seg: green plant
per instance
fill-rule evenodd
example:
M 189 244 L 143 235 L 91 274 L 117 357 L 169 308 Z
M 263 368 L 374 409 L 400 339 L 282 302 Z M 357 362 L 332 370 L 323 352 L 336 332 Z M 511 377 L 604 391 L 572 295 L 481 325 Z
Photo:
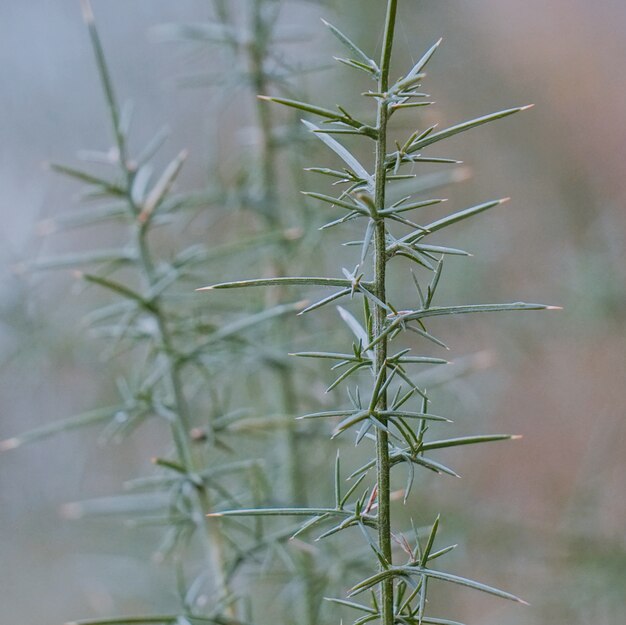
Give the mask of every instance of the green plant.
M 340 106 L 337 111 L 286 98 L 260 97 L 322 118 L 326 125 L 320 128 L 305 120 L 305 126 L 343 161 L 342 169 L 320 168 L 311 169 L 347 187 L 338 197 L 316 192 L 307 195 L 344 211 L 343 216 L 325 225 L 331 227 L 361 219 L 367 222 L 362 236 L 348 244 L 359 246 L 360 252 L 354 270 L 343 269 L 343 277 L 281 276 L 215 284 L 199 290 L 263 287 L 273 288 L 298 285 L 334 288 L 334 292 L 308 307 L 307 312 L 343 298 L 361 297 L 364 309 L 362 324 L 351 312 L 339 307 L 340 315 L 357 338 L 351 350 L 304 352 L 297 356 L 336 361 L 335 369 L 342 371 L 333 385 L 353 383 L 348 389 L 351 406 L 305 415 L 306 419 L 337 419 L 332 437 L 356 429 L 356 444 L 368 442 L 375 447 L 374 457 L 352 473 L 353 485 L 343 493 L 339 458 L 335 466 L 335 502 L 323 507 L 234 509 L 210 514 L 214 517 L 296 516 L 308 518 L 295 535 L 310 531 L 319 525 L 332 523 L 319 538 L 359 528 L 378 562 L 378 571 L 352 586 L 348 599 L 333 600 L 361 613 L 356 622 L 380 621 L 384 625 L 399 623 L 451 623 L 425 614 L 429 581 L 443 580 L 521 602 L 518 597 L 479 582 L 432 568 L 429 564 L 452 550 L 452 546 L 434 550 L 439 523 L 438 517 L 424 539 L 416 529 L 412 540 L 392 528 L 392 496 L 391 473 L 393 466 L 404 466 L 409 474 L 403 500 L 410 496 L 415 466 L 437 473 L 455 475 L 454 471 L 429 456 L 432 450 L 509 439 L 513 437 L 496 435 L 429 440 L 430 425 L 449 421 L 430 412 L 430 397 L 408 371 L 415 365 L 444 365 L 445 360 L 428 356 L 410 356 L 408 347 L 392 353 L 393 340 L 409 331 L 438 346 L 444 345 L 426 328 L 426 321 L 434 317 L 472 313 L 548 309 L 545 305 L 521 303 L 453 306 L 432 305 L 443 272 L 444 256 L 468 256 L 464 250 L 425 242 L 428 236 L 504 203 L 502 199 L 483 203 L 421 225 L 407 218 L 406 213 L 442 203 L 442 199 L 411 201 L 411 195 L 389 203 L 389 187 L 415 177 L 404 168 L 422 163 L 456 163 L 451 159 L 425 156 L 421 152 L 429 146 L 486 123 L 523 111 L 526 107 L 508 109 L 441 130 L 431 127 L 413 132 L 406 140 L 391 142 L 391 120 L 395 115 L 431 104 L 420 90 L 425 68 L 440 43 L 435 44 L 404 76 L 394 82 L 389 79 L 398 4 L 398 0 L 388 0 L 381 58 L 378 63 L 330 23 L 328 27 L 352 55 L 339 61 L 371 76 L 377 86 L 363 95 L 376 102 L 376 121 L 371 124 L 358 119 Z M 409 280 L 402 280 L 399 285 L 413 284 L 417 293 L 412 301 L 391 296 L 389 266 L 399 258 L 406 258 L 417 268 Z M 334 136 L 359 135 L 375 144 L 375 162 L 370 170 Z M 371 469 L 375 471 L 375 483 L 363 492 L 357 490 Z M 408 561 L 400 565 L 392 550 L 394 538 Z M 370 606 L 350 599 L 367 591 L 373 592 Z M 367 392 L 361 393 L 362 373 L 371 373 Z M 425 284 L 425 270 L 433 275 Z M 408 233 L 400 233 L 399 227 L 409 227 Z
M 233 102 L 251 105 L 252 115 L 238 110 L 237 125 L 245 128 L 250 145 L 237 149 L 225 168 L 231 177 L 221 185 L 222 195 L 236 199 L 237 207 L 251 217 L 254 227 L 269 234 L 278 230 L 292 233 L 291 240 L 279 240 L 262 251 L 259 260 L 268 275 L 286 276 L 287 269 L 301 266 L 319 240 L 317 229 L 309 228 L 306 236 L 302 237 L 304 212 L 284 209 L 303 202 L 288 196 L 293 177 L 298 173 L 291 163 L 296 160 L 305 135 L 297 118 L 282 123 L 256 94 L 270 92 L 293 97 L 298 88 L 295 81 L 306 69 L 292 63 L 283 50 L 283 42 L 291 35 L 279 21 L 286 4 L 275 0 L 243 0 L 239 2 L 214 2 L 213 17 L 207 21 L 188 24 L 167 24 L 159 26 L 154 32 L 160 40 L 207 45 L 228 69 L 205 80 L 202 72 L 192 83 L 213 87 L 217 95 L 231 107 Z M 273 377 L 264 386 L 266 399 L 281 417 L 277 432 L 280 439 L 277 478 L 273 492 L 274 500 L 282 505 L 306 505 L 308 485 L 305 476 L 312 467 L 304 458 L 302 440 L 316 434 L 294 420 L 306 408 L 291 360 L 277 356 L 265 361 Z M 289 561 L 289 579 L 284 584 L 291 588 L 290 600 L 299 604 L 296 614 L 309 625 L 318 621 L 323 588 L 326 582 L 326 572 L 323 562 L 317 567 L 310 549 L 290 549 L 283 552 Z M 257 338 L 259 350 L 265 346 L 275 349 L 292 341 L 294 323 L 283 318 L 273 328 L 265 326 Z M 294 287 L 276 287 L 267 293 L 266 301 L 274 305 L 295 299 Z M 308 332 L 299 329 L 300 337 Z
M 206 514 L 225 505 L 262 501 L 265 480 L 260 460 L 231 454 L 232 440 L 241 448 L 247 431 L 262 427 L 246 421 L 246 411 L 225 409 L 215 388 L 226 385 L 231 367 L 239 366 L 239 353 L 251 346 L 247 336 L 256 326 L 301 309 L 301 303 L 282 303 L 246 316 L 234 311 L 219 317 L 195 297 L 187 297 L 195 272 L 231 257 L 242 249 L 262 246 L 285 235 L 281 231 L 211 248 L 197 242 L 171 253 L 163 227 L 182 222 L 208 202 L 204 194 L 175 194 L 174 186 L 187 155 L 184 150 L 155 177 L 152 159 L 166 137 L 160 131 L 137 157 L 131 157 L 129 145 L 130 109 L 119 107 L 89 1 L 83 0 L 82 5 L 113 130 L 115 148 L 105 153 L 88 153 L 88 159 L 113 168 L 110 177 L 63 165 L 52 165 L 52 169 L 88 186 L 85 197 L 94 203 L 83 210 L 55 218 L 53 231 L 104 224 L 113 227 L 124 240 L 120 247 L 39 259 L 27 265 L 29 270 L 80 268 L 76 276 L 89 285 L 98 286 L 112 298 L 88 316 L 87 323 L 99 336 L 110 339 L 109 356 L 123 355 L 124 372 L 118 379 L 121 403 L 62 420 L 0 443 L 0 450 L 7 450 L 79 427 L 105 424 L 104 439 L 121 439 L 131 434 L 145 419 L 156 416 L 169 426 L 173 450 L 153 460 L 157 474 L 128 480 L 129 494 L 66 505 L 66 516 L 74 518 L 95 514 L 119 514 L 130 517 L 135 527 L 164 527 L 166 531 L 158 551 L 174 560 L 180 605 L 178 614 L 98 619 L 89 623 L 219 623 L 239 623 L 245 612 L 244 591 L 232 583 L 242 565 L 266 539 L 260 526 L 243 534 L 253 539 L 248 552 L 239 548 L 240 536 L 206 521 Z

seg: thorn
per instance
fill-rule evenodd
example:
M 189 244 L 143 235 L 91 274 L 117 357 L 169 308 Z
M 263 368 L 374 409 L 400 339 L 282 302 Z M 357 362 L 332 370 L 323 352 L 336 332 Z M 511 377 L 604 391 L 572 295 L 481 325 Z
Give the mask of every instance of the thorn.
M 523 435 L 512 435 L 510 438 L 510 440 L 518 440 L 523 438 Z
M 534 108 L 535 104 L 530 104 L 522 107 L 520 107 L 520 111 L 523 111 L 528 110 L 532 108 Z
M 506 197 L 499 200 L 499 204 L 503 204 L 511 200 L 511 197 Z
M 80 0 L 81 8 L 84 20 L 86 24 L 93 24 L 95 20 L 94 21 L 94 16 L 92 8 L 89 0 Z
M 28 265 L 24 262 L 20 262 L 15 264 L 10 267 L 12 273 L 18 276 L 26 273 L 28 269 Z
M 286 229 L 283 233 L 284 238 L 289 241 L 297 240 L 301 238 L 305 234 L 302 228 L 293 227 L 293 228 Z
M 496 361 L 496 355 L 494 351 L 490 350 L 484 350 L 475 354 L 474 359 L 475 366 L 481 369 L 485 369 L 490 367 L 494 365 Z
M 195 289 L 195 291 L 205 291 L 212 290 L 215 288 L 212 286 L 205 286 L 207 287 L 203 287 Z
M 20 442 L 18 438 L 16 437 L 0 441 L 0 452 L 7 451 L 14 449 L 20 446 Z
M 49 236 L 57 231 L 57 225 L 54 219 L 46 219 L 39 222 L 36 227 L 36 234 L 41 237 Z
M 59 509 L 59 513 L 62 518 L 69 520 L 75 520 L 79 519 L 83 517 L 83 507 L 78 503 L 70 503 L 62 505 Z
M 563 310 L 563 307 L 555 306 L 546 306 L 546 310 Z
M 404 498 L 405 490 L 403 489 L 399 490 L 397 490 L 392 492 L 390 495 L 390 499 L 393 501 L 398 501 Z
M 463 167 L 453 172 L 453 181 L 459 183 L 457 182 L 462 182 L 471 178 L 472 173 L 470 167 Z
M 218 512 L 213 512 L 215 513 L 210 513 L 206 514 L 206 517 L 221 517 L 225 516 L 223 514 Z
M 301 540 L 296 537 L 296 538 L 291 537 L 290 540 L 295 547 L 300 550 L 311 555 L 315 555 L 319 553 L 319 549 L 315 548 L 314 546 L 307 543 Z
M 263 95 L 257 95 L 257 98 L 264 101 L 272 101 L 273 99 L 272 97 Z

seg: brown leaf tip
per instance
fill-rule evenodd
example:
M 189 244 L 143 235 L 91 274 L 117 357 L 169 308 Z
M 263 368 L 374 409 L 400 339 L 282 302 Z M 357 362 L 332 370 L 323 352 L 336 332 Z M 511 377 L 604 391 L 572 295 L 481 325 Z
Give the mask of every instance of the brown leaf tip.
M 20 446 L 20 443 L 19 439 L 14 437 L 6 440 L 0 441 L 0 452 L 11 450 L 16 448 Z

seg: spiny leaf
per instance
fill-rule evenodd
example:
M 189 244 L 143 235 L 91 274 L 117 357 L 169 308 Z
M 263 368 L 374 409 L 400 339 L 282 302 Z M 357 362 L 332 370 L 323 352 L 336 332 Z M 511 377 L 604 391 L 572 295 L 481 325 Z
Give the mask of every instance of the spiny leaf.
M 74 211 L 58 215 L 50 219 L 43 220 L 38 224 L 37 229 L 38 233 L 42 236 L 47 236 L 60 230 L 64 230 L 96 224 L 101 222 L 120 218 L 129 214 L 129 208 L 127 202 L 118 202 L 105 204 L 96 207 L 84 208 L 78 211 Z
M 514 303 L 475 305 L 470 305 L 443 307 L 432 307 L 426 310 L 418 311 L 405 317 L 405 320 L 419 319 L 429 317 L 448 315 L 453 315 L 473 313 L 492 312 L 520 311 L 531 310 L 557 310 L 557 307 L 540 304 L 519 302 Z
M 458 212 L 431 223 L 425 226 L 426 230 L 432 233 L 463 220 L 483 212 L 491 208 L 507 202 L 511 198 L 504 198 L 497 200 L 488 202 L 471 207 Z
M 358 361 L 354 354 L 349 354 L 326 352 L 299 352 L 290 354 L 288 354 L 292 356 L 312 358 L 316 358 L 337 360 Z
M 150 308 L 150 304 L 138 293 L 121 283 L 99 276 L 91 274 L 82 274 L 82 273 L 77 276 L 88 282 L 95 284 L 111 291 L 123 297 L 137 302 L 146 308 Z
M 220 617 L 207 617 L 174 615 L 160 615 L 155 616 L 138 616 L 98 619 L 88 619 L 69 622 L 65 625 L 178 625 L 185 621 L 189 623 L 196 624 L 204 623 L 214 625 L 229 625 L 229 621 Z M 243 625 L 240 623 L 232 621 L 232 625 Z
M 447 418 L 437 415 L 421 412 L 402 411 L 393 409 L 391 410 L 376 411 L 382 417 L 396 417 L 412 419 L 422 419 L 448 423 L 452 423 L 452 421 Z
M 187 150 L 182 150 L 178 155 L 165 169 L 162 175 L 156 183 L 146 199 L 139 217 L 140 222 L 145 223 L 153 214 L 168 193 L 181 170 L 188 154 Z
M 343 599 L 325 597 L 324 600 L 331 602 L 344 606 L 348 607 L 370 614 L 377 614 L 377 611 L 373 608 Z
M 327 135 L 319 133 L 319 128 L 313 124 L 305 120 L 302 120 L 303 124 L 342 159 L 352 170 L 357 177 L 366 181 L 371 186 L 371 177 L 367 171 L 355 157 L 343 146 L 339 142 Z
M 0 451 L 6 451 L 19 447 L 23 445 L 41 440 L 60 433 L 100 423 L 108 420 L 112 418 L 117 414 L 125 410 L 123 406 L 118 405 L 98 409 L 90 411 L 65 419 L 40 427 L 15 437 L 0 442 Z
M 345 309 L 337 305 L 337 309 L 341 317 L 351 330 L 362 345 L 366 345 L 369 341 L 367 333 L 363 327 L 352 314 Z M 372 357 L 369 353 L 368 356 Z
M 383 216 L 392 214 L 405 212 L 442 203 L 447 201 L 447 199 L 432 199 L 430 200 L 415 202 L 407 205 L 401 204 L 395 204 L 391 207 L 387 208 L 383 210 L 379 211 L 379 215 L 383 215 Z
M 375 77 L 378 71 L 369 65 L 365 63 L 362 63 L 353 59 L 342 58 L 338 57 L 332 57 L 337 61 L 352 68 L 360 70 L 365 72 L 371 76 Z
M 409 151 L 416 152 L 428 146 L 484 124 L 504 118 L 516 113 L 530 109 L 533 105 L 524 106 L 508 109 L 484 116 L 453 126 L 441 131 L 433 133 L 412 145 Z
M 519 435 L 485 435 L 483 436 L 471 436 L 455 438 L 426 442 L 423 444 L 422 448 L 424 451 L 476 444 L 488 442 L 493 442 L 507 440 L 515 440 L 521 438 Z
M 419 75 L 430 60 L 443 40 L 440 38 L 418 61 L 407 75 L 392 87 L 392 91 L 396 92 L 405 90 L 408 87 L 414 83 L 416 77 Z
M 429 625 L 465 625 L 460 622 L 447 619 L 438 618 L 426 616 L 422 617 L 422 623 Z
M 440 521 L 440 515 L 438 515 L 431 529 L 427 543 L 425 547 L 422 551 L 421 566 L 425 566 L 428 561 L 429 556 L 433 547 Z
M 306 196 L 325 202 L 332 205 L 341 207 L 351 211 L 356 211 L 363 215 L 369 215 L 369 213 L 365 207 L 347 201 L 323 194 L 314 192 L 301 192 Z
M 405 567 L 413 572 L 423 574 L 431 578 L 449 582 L 464 586 L 502 598 L 510 600 L 527 605 L 528 603 L 515 595 L 476 581 L 452 574 L 421 567 L 412 567 Z
M 279 278 L 258 279 L 230 282 L 220 283 L 196 289 L 198 291 L 253 287 L 259 287 L 289 285 L 310 285 L 336 287 L 352 287 L 352 282 L 345 279 L 339 279 L 319 277 L 277 277 Z M 371 287 L 371 283 L 361 283 Z
M 251 509 L 229 510 L 225 511 L 215 512 L 207 514 L 208 517 L 225 517 L 248 516 L 318 516 L 322 515 L 343 516 L 352 516 L 352 512 L 345 511 L 332 508 L 253 508 Z
M 351 126 L 356 129 L 364 128 L 364 124 L 344 114 L 311 104 L 285 98 L 265 96 L 259 94 L 258 98 L 265 101 L 272 102 L 300 110 Z
M 66 504 L 62 506 L 61 513 L 64 518 L 75 520 L 90 516 L 140 515 L 153 513 L 159 511 L 166 510 L 171 500 L 167 493 L 156 492 L 147 494 L 138 494 L 104 497 Z
M 460 249 L 434 245 L 428 245 L 420 243 L 415 245 L 415 249 L 422 252 L 426 253 L 437 254 L 452 255 L 465 256 L 471 256 L 473 255 L 464 250 Z
M 52 163 L 48 166 L 54 171 L 68 176 L 85 183 L 99 187 L 111 195 L 124 197 L 126 195 L 123 187 L 83 171 L 64 165 Z
M 323 19 L 321 21 L 327 26 L 336 38 L 350 51 L 358 57 L 363 64 L 375 72 L 379 71 L 378 67 L 374 60 L 372 59 L 355 44 L 354 42 L 338 29 L 327 21 Z
M 137 261 L 137 254 L 135 250 L 129 249 L 104 249 L 99 250 L 54 256 L 47 258 L 41 258 L 25 264 L 24 269 L 32 271 L 54 270 L 69 267 L 73 267 L 114 262 L 117 263 L 125 263 Z

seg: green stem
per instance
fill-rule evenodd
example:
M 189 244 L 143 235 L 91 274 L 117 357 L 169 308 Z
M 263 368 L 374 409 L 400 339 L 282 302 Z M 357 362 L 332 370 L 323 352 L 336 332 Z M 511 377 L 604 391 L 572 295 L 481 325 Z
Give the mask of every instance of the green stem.
M 153 304 L 153 316 L 157 325 L 162 351 L 167 361 L 169 382 L 173 396 L 174 403 L 173 410 L 175 417 L 170 423 L 172 435 L 179 459 L 189 474 L 201 472 L 204 467 L 198 466 L 192 452 L 192 442 L 190 437 L 191 423 L 188 404 L 184 391 L 179 361 L 168 326 L 166 316 L 157 299 Z M 227 580 L 222 536 L 218 523 L 206 521 L 206 515 L 212 511 L 211 498 L 205 486 L 197 487 L 192 503 L 194 520 L 197 527 L 203 530 L 201 534 L 204 554 L 213 576 L 218 596 L 223 599 L 231 595 Z M 138 224 L 136 234 L 140 261 L 146 289 L 150 290 L 157 281 L 154 271 L 154 264 L 147 240 L 147 227 L 143 224 Z M 234 605 L 228 602 L 224 613 L 231 618 L 235 617 Z M 129 192 L 129 202 L 133 202 Z
M 248 51 L 248 60 L 256 104 L 257 125 L 260 131 L 261 203 L 262 213 L 269 228 L 274 231 L 281 226 L 281 218 L 278 201 L 278 178 L 277 155 L 272 114 L 270 107 L 255 96 L 268 94 L 269 83 L 265 67 L 265 61 L 268 55 L 269 36 L 262 14 L 264 0 L 252 0 L 252 10 L 250 27 L 252 35 Z M 299 451 L 298 438 L 294 418 L 298 410 L 298 400 L 292 370 L 288 365 L 280 365 L 278 371 L 282 408 L 287 423 L 284 430 L 282 446 L 284 457 L 282 473 L 285 479 L 286 495 L 291 505 L 305 506 L 307 501 L 302 472 L 302 461 Z M 310 554 L 303 553 L 299 561 L 304 594 L 303 613 L 305 625 L 316 625 L 319 609 L 318 595 L 314 592 L 314 577 L 313 560 Z M 286 271 L 279 253 L 272 260 L 271 274 L 280 277 L 286 275 Z M 273 288 L 269 292 L 274 304 L 279 303 L 284 297 L 283 289 Z
M 284 460 L 287 496 L 292 505 L 306 505 L 305 490 L 303 486 L 301 463 L 294 417 L 298 409 L 298 404 L 292 372 L 288 366 L 281 366 L 278 371 L 281 394 L 282 408 L 288 423 L 284 431 Z M 281 217 L 278 208 L 277 190 L 278 182 L 277 152 L 273 134 L 273 121 L 270 107 L 264 102 L 256 98 L 256 112 L 261 141 L 259 159 L 261 170 L 261 208 L 268 227 L 273 230 L 280 227 Z M 252 0 L 250 30 L 252 35 L 248 50 L 248 61 L 255 96 L 268 94 L 269 83 L 265 67 L 265 60 L 267 56 L 268 35 L 262 12 L 264 0 Z M 287 273 L 278 253 L 272 260 L 271 274 L 280 277 Z M 270 289 L 270 296 L 274 305 L 284 298 L 281 289 Z
M 125 179 L 125 191 L 130 213 L 136 219 L 135 232 L 136 243 L 139 254 L 139 264 L 146 292 L 150 291 L 157 281 L 152 257 L 147 238 L 150 221 L 142 222 L 139 218 L 141 210 L 133 198 L 132 189 L 136 173 L 128 158 L 128 148 L 121 124 L 120 110 L 118 104 L 103 48 L 96 27 L 89 0 L 82 0 L 83 15 L 88 28 L 104 93 L 108 107 L 119 157 L 120 167 Z M 192 451 L 189 410 L 180 373 L 180 363 L 174 347 L 167 323 L 167 316 L 156 300 L 153 304 L 152 313 L 157 325 L 162 349 L 168 363 L 168 376 L 173 396 L 175 418 L 170 421 L 171 430 L 178 457 L 189 474 L 201 471 L 204 467 L 196 467 Z M 203 487 L 197 490 L 197 499 L 193 500 L 194 512 L 194 520 L 198 528 L 204 528 L 203 537 L 204 552 L 208 565 L 212 571 L 220 598 L 230 597 L 230 593 L 226 579 L 226 571 L 223 554 L 223 541 L 219 526 L 214 523 L 207 523 L 205 515 L 211 511 L 211 503 L 208 491 Z M 225 610 L 227 616 L 234 618 L 234 606 L 230 602 Z
M 388 565 L 392 565 L 390 496 L 390 464 L 388 434 L 379 427 L 376 431 L 376 461 L 378 496 L 378 547 Z M 389 115 L 388 102 L 381 97 L 378 101 L 377 120 L 377 128 L 378 134 L 376 146 L 375 179 L 375 195 L 374 199 L 376 210 L 380 212 L 385 208 L 386 174 L 387 130 Z M 383 94 L 387 92 L 389 85 L 389 73 L 397 9 L 397 0 L 388 0 L 384 39 L 380 65 L 379 92 Z M 378 219 L 375 228 L 375 274 L 374 278 L 376 295 L 382 302 L 386 302 L 386 227 L 384 219 Z M 394 625 L 394 596 L 392 578 L 387 578 L 381 584 L 381 625 Z M 384 337 L 375 347 L 375 376 L 386 368 L 388 338 Z M 378 336 L 384 330 L 386 313 L 382 307 L 376 306 L 373 327 L 374 335 Z M 378 400 L 377 409 L 382 411 L 387 409 L 387 393 L 383 391 Z

